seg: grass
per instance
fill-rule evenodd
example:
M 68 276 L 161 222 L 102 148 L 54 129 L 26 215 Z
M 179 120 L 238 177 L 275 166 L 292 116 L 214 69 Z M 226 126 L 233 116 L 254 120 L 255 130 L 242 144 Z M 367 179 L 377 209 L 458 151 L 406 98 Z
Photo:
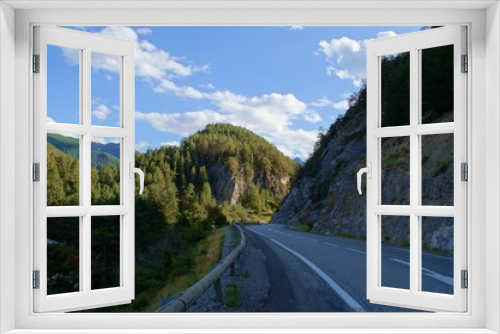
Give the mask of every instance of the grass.
M 312 224 L 307 223 L 305 224 L 294 225 L 290 226 L 290 228 L 291 230 L 299 232 L 311 232 L 312 230 Z
M 433 175 L 436 176 L 442 173 L 445 173 L 448 169 L 450 167 L 453 165 L 453 161 L 452 158 L 444 158 L 446 159 L 441 159 L 437 161 L 434 168 Z
M 240 241 L 239 238 L 239 236 L 236 230 L 236 227 L 232 226 L 231 227 L 231 238 L 230 246 L 233 248 L 237 247 Z
M 226 293 L 224 299 L 224 304 L 225 306 L 234 308 L 240 306 L 241 301 L 240 300 L 240 293 L 238 284 L 234 282 L 229 282 L 226 288 Z
M 189 274 L 180 275 L 167 283 L 167 285 L 160 290 L 153 299 L 151 303 L 142 311 L 145 312 L 156 312 L 158 307 L 159 301 L 166 296 L 175 296 L 179 295 L 194 284 L 212 269 L 214 264 L 220 260 L 222 253 L 225 231 L 218 229 L 202 240 L 196 245 L 194 254 L 194 264 L 193 268 Z
M 422 246 L 423 251 L 430 253 L 435 253 L 433 254 L 449 257 L 453 257 L 453 253 L 447 251 L 434 248 L 426 246 Z

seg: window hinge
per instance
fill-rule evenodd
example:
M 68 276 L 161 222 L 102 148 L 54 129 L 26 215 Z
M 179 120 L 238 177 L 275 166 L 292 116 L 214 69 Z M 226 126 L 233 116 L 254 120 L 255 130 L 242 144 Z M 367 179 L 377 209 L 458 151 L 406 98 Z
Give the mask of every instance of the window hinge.
M 40 164 L 38 163 L 34 163 L 33 166 L 33 181 L 38 182 L 40 181 Z
M 33 282 L 33 289 L 40 289 L 40 271 L 38 270 L 34 270 L 33 273 L 33 278 L 32 276 Z
M 33 69 L 33 73 L 40 73 L 40 55 L 36 54 L 34 54 L 33 57 L 33 65 L 32 63 Z
M 466 163 L 461 163 L 461 181 L 468 181 L 468 164 Z
M 466 270 L 461 270 L 461 288 L 463 289 L 467 289 L 468 287 L 468 271 Z
M 461 73 L 468 73 L 468 55 L 464 55 L 466 54 L 462 55 L 461 56 Z

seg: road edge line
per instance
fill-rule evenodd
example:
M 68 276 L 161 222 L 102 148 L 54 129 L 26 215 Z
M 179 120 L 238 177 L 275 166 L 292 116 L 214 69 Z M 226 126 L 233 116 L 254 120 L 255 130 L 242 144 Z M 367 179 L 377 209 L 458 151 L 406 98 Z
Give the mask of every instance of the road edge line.
M 270 240 L 278 245 L 298 258 L 304 263 L 319 276 L 336 292 L 353 311 L 358 312 L 366 312 L 366 310 L 347 292 L 337 283 L 313 263 L 302 255 L 273 239 L 266 236 L 259 232 L 250 229 L 250 231 Z

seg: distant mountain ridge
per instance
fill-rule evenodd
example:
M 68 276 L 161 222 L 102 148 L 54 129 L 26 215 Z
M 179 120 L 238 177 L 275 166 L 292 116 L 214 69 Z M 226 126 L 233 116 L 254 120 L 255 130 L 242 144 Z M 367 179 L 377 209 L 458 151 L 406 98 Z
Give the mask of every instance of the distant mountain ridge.
M 91 142 L 91 162 L 92 166 L 98 169 L 107 164 L 115 164 L 119 163 L 120 155 L 120 144 L 116 143 L 110 143 L 104 144 L 95 142 Z M 57 134 L 47 134 L 47 143 L 52 145 L 60 151 L 69 155 L 74 158 L 79 159 L 79 147 L 80 143 L 78 138 L 70 137 Z

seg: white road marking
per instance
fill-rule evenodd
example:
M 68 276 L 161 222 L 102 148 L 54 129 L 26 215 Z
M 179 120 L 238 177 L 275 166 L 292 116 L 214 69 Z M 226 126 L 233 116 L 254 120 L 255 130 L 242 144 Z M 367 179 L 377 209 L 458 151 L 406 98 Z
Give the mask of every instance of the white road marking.
M 344 248 L 347 250 L 357 253 L 362 254 L 366 254 L 366 252 L 350 248 Z
M 270 240 L 297 257 L 324 280 L 344 301 L 353 311 L 358 312 L 366 312 L 366 310 L 351 296 L 339 285 L 325 273 L 320 269 L 316 265 L 300 254 L 284 245 L 275 240 L 271 238 Z
M 453 277 L 443 275 L 429 269 L 423 268 L 422 266 L 422 270 L 423 274 L 434 279 L 444 283 L 453 287 L 454 283 Z M 405 261 L 393 258 L 389 260 L 396 262 L 404 264 L 410 266 L 410 263 L 409 263 Z
M 338 245 L 336 244 L 325 242 L 322 244 L 329 245 L 334 247 L 338 247 Z
M 423 256 L 427 256 L 434 257 L 442 259 L 449 261 L 453 261 L 453 258 L 446 256 L 435 254 L 424 252 L 422 254 Z M 395 250 L 397 250 L 407 252 L 409 252 L 409 249 L 396 247 L 388 247 Z
M 300 254 L 291 249 L 275 240 L 261 233 L 254 230 L 250 230 L 259 235 L 272 241 L 281 247 L 294 255 L 302 261 L 323 279 L 355 312 L 366 312 L 366 310 L 351 296 L 339 285 L 325 273 L 320 269 L 316 265 Z

